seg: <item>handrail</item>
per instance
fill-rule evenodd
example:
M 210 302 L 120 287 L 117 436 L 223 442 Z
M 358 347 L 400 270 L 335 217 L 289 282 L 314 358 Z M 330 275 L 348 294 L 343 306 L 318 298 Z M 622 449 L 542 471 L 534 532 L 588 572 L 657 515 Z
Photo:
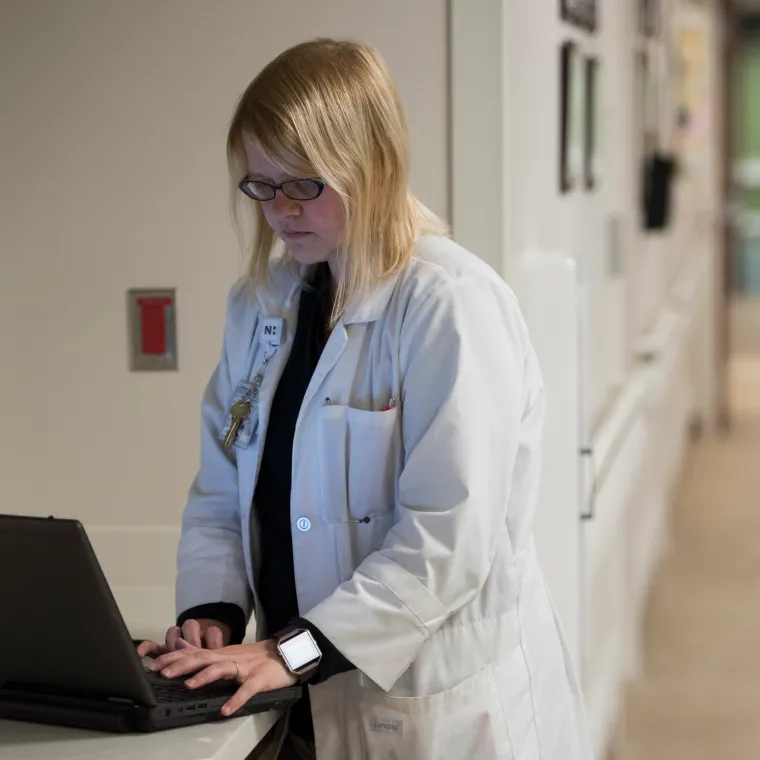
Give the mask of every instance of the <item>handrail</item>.
M 596 496 L 613 466 L 644 406 L 644 402 L 651 389 L 655 368 L 641 364 L 630 376 L 623 389 L 593 435 L 591 446 L 580 451 L 586 465 L 584 483 L 585 490 L 583 519 L 593 519 Z
M 637 363 L 624 385 L 622 390 L 592 435 L 591 444 L 580 450 L 584 471 L 583 481 L 584 486 L 582 519 L 593 519 L 596 496 L 602 486 L 637 419 L 646 407 L 648 398 L 655 389 L 658 377 L 669 373 L 673 363 L 671 359 L 681 351 L 680 343 L 694 314 L 694 298 L 706 266 L 705 256 L 698 265 L 681 271 L 671 290 L 670 306 L 663 311 L 654 327 L 640 344 Z

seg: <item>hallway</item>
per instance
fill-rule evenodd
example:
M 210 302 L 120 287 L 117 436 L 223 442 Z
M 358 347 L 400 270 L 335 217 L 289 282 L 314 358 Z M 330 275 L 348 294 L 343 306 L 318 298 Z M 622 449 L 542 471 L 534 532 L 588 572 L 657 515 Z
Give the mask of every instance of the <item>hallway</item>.
M 706 437 L 694 444 L 685 466 L 684 477 L 673 514 L 672 541 L 654 583 L 647 616 L 644 677 L 630 687 L 623 736 L 624 740 L 615 760 L 756 760 L 760 755 L 760 490 L 760 355 L 738 354 L 731 366 L 731 397 L 733 425 L 730 437 Z

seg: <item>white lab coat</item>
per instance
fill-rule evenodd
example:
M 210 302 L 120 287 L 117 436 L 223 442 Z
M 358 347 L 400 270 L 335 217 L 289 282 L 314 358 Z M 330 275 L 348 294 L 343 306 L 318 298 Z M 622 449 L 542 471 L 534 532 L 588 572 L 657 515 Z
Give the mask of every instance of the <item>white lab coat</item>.
M 419 240 L 411 265 L 350 308 L 330 336 L 304 398 L 294 437 L 291 510 L 295 575 L 300 609 L 358 669 L 309 688 L 319 760 L 466 760 L 589 760 L 590 754 L 581 696 L 535 553 L 531 527 L 538 483 L 544 395 L 540 372 L 518 304 L 509 288 L 486 264 L 450 240 L 428 236 Z M 256 595 L 259 534 L 251 504 L 273 393 L 291 347 L 297 318 L 299 282 L 287 267 L 279 266 L 268 289 L 254 295 L 242 281 L 231 290 L 221 361 L 207 388 L 202 407 L 202 463 L 185 511 L 178 559 L 177 610 L 217 601 L 234 602 L 250 613 Z M 258 433 L 247 448 L 224 453 L 218 438 L 236 385 L 264 362 L 263 324 L 266 317 L 285 319 L 284 341 L 270 362 L 261 391 Z M 392 398 L 398 400 L 393 410 L 381 411 Z

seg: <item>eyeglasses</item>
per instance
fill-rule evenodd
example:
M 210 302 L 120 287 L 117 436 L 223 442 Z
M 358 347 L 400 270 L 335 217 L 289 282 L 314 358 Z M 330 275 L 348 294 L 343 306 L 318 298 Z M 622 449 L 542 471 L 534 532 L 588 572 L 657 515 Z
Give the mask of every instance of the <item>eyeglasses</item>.
M 321 194 L 325 187 L 325 183 L 315 179 L 299 179 L 287 181 L 279 185 L 275 185 L 265 182 L 245 179 L 237 185 L 243 193 L 250 198 L 257 201 L 269 201 L 275 198 L 276 193 L 278 189 L 288 198 L 299 201 L 313 200 Z

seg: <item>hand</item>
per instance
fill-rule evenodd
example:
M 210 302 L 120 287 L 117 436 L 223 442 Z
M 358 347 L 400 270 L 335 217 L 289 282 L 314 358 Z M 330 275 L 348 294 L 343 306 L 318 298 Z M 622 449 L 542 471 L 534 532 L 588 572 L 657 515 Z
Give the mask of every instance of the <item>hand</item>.
M 150 666 L 150 670 L 159 671 L 165 678 L 176 678 L 191 673 L 195 674 L 185 683 L 189 689 L 195 689 L 221 679 L 236 680 L 241 686 L 233 696 L 222 708 L 223 715 L 228 716 L 235 712 L 257 693 L 291 686 L 298 680 L 286 667 L 279 654 L 274 640 L 226 647 L 212 651 L 194 646 L 180 639 L 176 650 L 159 656 Z
M 181 628 L 177 626 L 170 627 L 166 634 L 165 644 L 161 645 L 151 641 L 144 641 L 138 646 L 137 653 L 140 658 L 147 656 L 156 657 L 176 650 L 178 641 L 182 640 L 196 647 L 212 650 L 219 649 L 228 645 L 231 637 L 231 630 L 226 624 L 210 619 L 186 620 Z

